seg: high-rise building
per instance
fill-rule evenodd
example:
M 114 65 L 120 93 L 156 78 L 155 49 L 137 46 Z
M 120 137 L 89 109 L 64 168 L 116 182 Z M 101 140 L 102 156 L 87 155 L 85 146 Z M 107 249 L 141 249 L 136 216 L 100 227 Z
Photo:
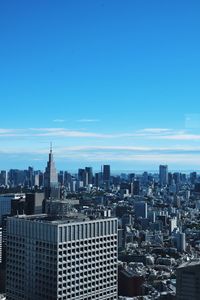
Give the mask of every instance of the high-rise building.
M 181 265 L 177 268 L 176 275 L 176 299 L 179 300 L 198 300 L 200 296 L 200 260 L 196 260 L 194 261 L 186 262 Z
M 102 185 L 102 173 L 100 172 L 96 173 L 95 174 L 95 178 L 94 183 L 96 187 L 101 187 Z
M 10 194 L 1 194 L 0 197 L 0 227 L 2 224 L 2 217 L 5 215 L 9 215 L 11 214 L 12 206 L 12 200 L 15 200 L 25 198 L 25 194 L 19 193 L 12 193 Z
M 106 189 L 109 189 L 110 187 L 110 165 L 103 165 L 103 182 L 105 186 Z
M 49 158 L 46 169 L 44 175 L 44 180 L 45 194 L 45 198 L 54 197 L 58 196 L 56 192 L 58 189 L 58 176 L 56 170 L 55 163 L 53 157 L 52 146 L 50 149 Z
M 35 300 L 68 300 L 72 299 L 75 300 L 117 300 L 117 238 L 118 226 L 116 218 L 99 219 L 90 221 L 85 215 L 71 215 L 64 219 L 53 218 L 46 215 L 27 216 L 23 215 L 8 218 L 7 233 L 7 255 L 6 278 L 6 291 L 8 300 L 20 300 L 24 299 Z
M 85 169 L 80 169 L 82 168 L 78 169 L 78 180 L 83 182 L 84 180 L 85 173 Z
M 159 181 L 161 186 L 166 186 L 168 183 L 168 166 L 166 165 L 160 165 L 159 168 Z
M 4 170 L 3 169 L 0 173 L 0 186 L 3 186 L 1 185 L 6 186 L 7 184 L 7 172 Z
M 174 234 L 174 240 L 176 247 L 179 252 L 184 252 L 186 249 L 186 244 L 185 233 L 181 232 L 178 231 L 178 232 Z
M 60 171 L 58 174 L 58 181 L 61 186 L 65 185 L 64 184 L 64 171 Z
M 34 185 L 34 171 L 33 167 L 28 166 L 30 167 L 28 167 L 27 176 L 27 183 L 28 187 L 33 187 Z
M 85 183 L 86 187 L 88 184 L 92 184 L 93 182 L 93 174 L 92 167 L 85 167 Z
M 142 217 L 140 218 L 147 218 L 147 203 L 143 201 L 138 201 L 134 203 L 134 206 L 136 218 Z
M 134 180 L 133 183 L 133 188 L 132 186 L 133 194 L 134 195 L 139 195 L 140 193 L 140 184 L 139 180 Z
M 26 195 L 26 199 L 25 204 L 26 202 L 25 209 L 25 213 L 29 215 L 40 214 L 44 212 L 44 193 L 27 193 Z

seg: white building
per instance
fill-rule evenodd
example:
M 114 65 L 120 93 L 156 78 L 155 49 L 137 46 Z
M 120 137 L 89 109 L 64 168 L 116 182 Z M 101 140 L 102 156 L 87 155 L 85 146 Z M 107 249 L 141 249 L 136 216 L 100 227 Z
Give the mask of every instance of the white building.
M 23 300 L 21 299 L 38 300 L 71 300 L 117 300 L 117 236 L 118 228 L 117 219 L 111 218 L 90 221 L 86 216 L 78 214 L 62 219 L 56 219 L 47 215 L 21 216 L 12 217 L 8 218 L 8 222 L 7 241 L 8 245 L 7 252 L 7 275 L 6 279 L 7 283 L 6 290 L 8 300 Z

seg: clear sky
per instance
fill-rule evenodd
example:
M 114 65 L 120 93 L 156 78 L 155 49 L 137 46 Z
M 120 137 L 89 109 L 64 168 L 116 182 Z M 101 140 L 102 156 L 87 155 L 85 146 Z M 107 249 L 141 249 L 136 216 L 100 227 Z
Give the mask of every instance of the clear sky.
M 9 0 L 0 2 L 0 168 L 24 168 L 31 164 L 37 168 L 44 168 L 49 150 L 49 142 L 53 142 L 56 162 L 59 169 L 73 169 L 91 164 L 96 169 L 103 163 L 110 163 L 114 169 L 130 169 L 134 170 L 157 169 L 158 164 L 167 163 L 173 169 L 200 169 L 200 14 L 200 1 L 196 0 L 150 0 L 29 0 Z

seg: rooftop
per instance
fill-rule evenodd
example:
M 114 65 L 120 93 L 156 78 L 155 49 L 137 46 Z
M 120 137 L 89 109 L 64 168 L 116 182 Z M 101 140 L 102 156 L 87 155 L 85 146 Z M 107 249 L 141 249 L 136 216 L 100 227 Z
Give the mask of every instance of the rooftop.
M 18 215 L 13 218 L 19 219 L 23 219 L 29 221 L 45 223 L 48 223 L 54 225 L 59 225 L 69 223 L 75 223 L 87 221 L 95 221 L 103 218 L 92 219 L 87 216 L 84 214 L 74 212 L 70 212 L 67 214 L 62 216 L 60 215 L 50 215 L 46 214 L 30 215 Z M 106 219 L 111 219 L 108 217 L 106 217 Z
M 186 268 L 194 267 L 198 267 L 196 266 L 200 267 L 200 259 L 196 259 L 194 260 L 190 260 L 192 261 L 185 262 L 178 267 L 178 269 L 184 268 L 188 267 Z
M 67 215 L 63 216 L 49 215 L 45 214 L 31 215 L 19 215 L 14 217 L 17 218 L 31 221 L 38 222 L 42 222 L 54 224 L 56 225 L 61 224 L 68 223 L 79 222 L 88 221 L 89 219 L 87 216 L 79 213 L 70 213 Z

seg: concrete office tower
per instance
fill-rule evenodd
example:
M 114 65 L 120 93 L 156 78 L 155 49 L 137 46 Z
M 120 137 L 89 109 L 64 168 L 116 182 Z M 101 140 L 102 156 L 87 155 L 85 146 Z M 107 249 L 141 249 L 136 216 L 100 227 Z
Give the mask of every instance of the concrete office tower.
M 196 261 L 192 261 L 184 263 L 177 268 L 176 275 L 176 299 L 179 300 L 198 300 L 200 297 L 200 260 L 194 260 Z
M 8 218 L 7 237 L 8 241 L 6 275 L 6 294 L 8 300 L 48 300 L 86 300 L 117 300 L 117 238 L 118 226 L 116 218 L 111 218 L 95 220 L 91 221 L 85 216 L 79 214 L 71 215 L 65 219 L 61 219 L 50 217 L 43 215 L 27 216 L 23 215 Z
M 50 197 L 57 197 L 58 199 L 58 196 L 56 192 L 58 191 L 58 176 L 56 170 L 55 164 L 53 159 L 52 146 L 50 149 L 49 158 L 46 169 L 44 175 L 44 180 L 45 194 L 45 198 L 47 199 Z
M 168 183 L 168 166 L 166 165 L 160 165 L 159 168 L 159 181 L 161 186 L 166 186 Z
M 147 203 L 143 201 L 138 201 L 134 203 L 134 206 L 136 218 L 142 217 L 140 218 L 147 218 Z
M 108 189 L 110 188 L 110 165 L 103 165 L 103 183 L 105 184 L 105 188 Z

